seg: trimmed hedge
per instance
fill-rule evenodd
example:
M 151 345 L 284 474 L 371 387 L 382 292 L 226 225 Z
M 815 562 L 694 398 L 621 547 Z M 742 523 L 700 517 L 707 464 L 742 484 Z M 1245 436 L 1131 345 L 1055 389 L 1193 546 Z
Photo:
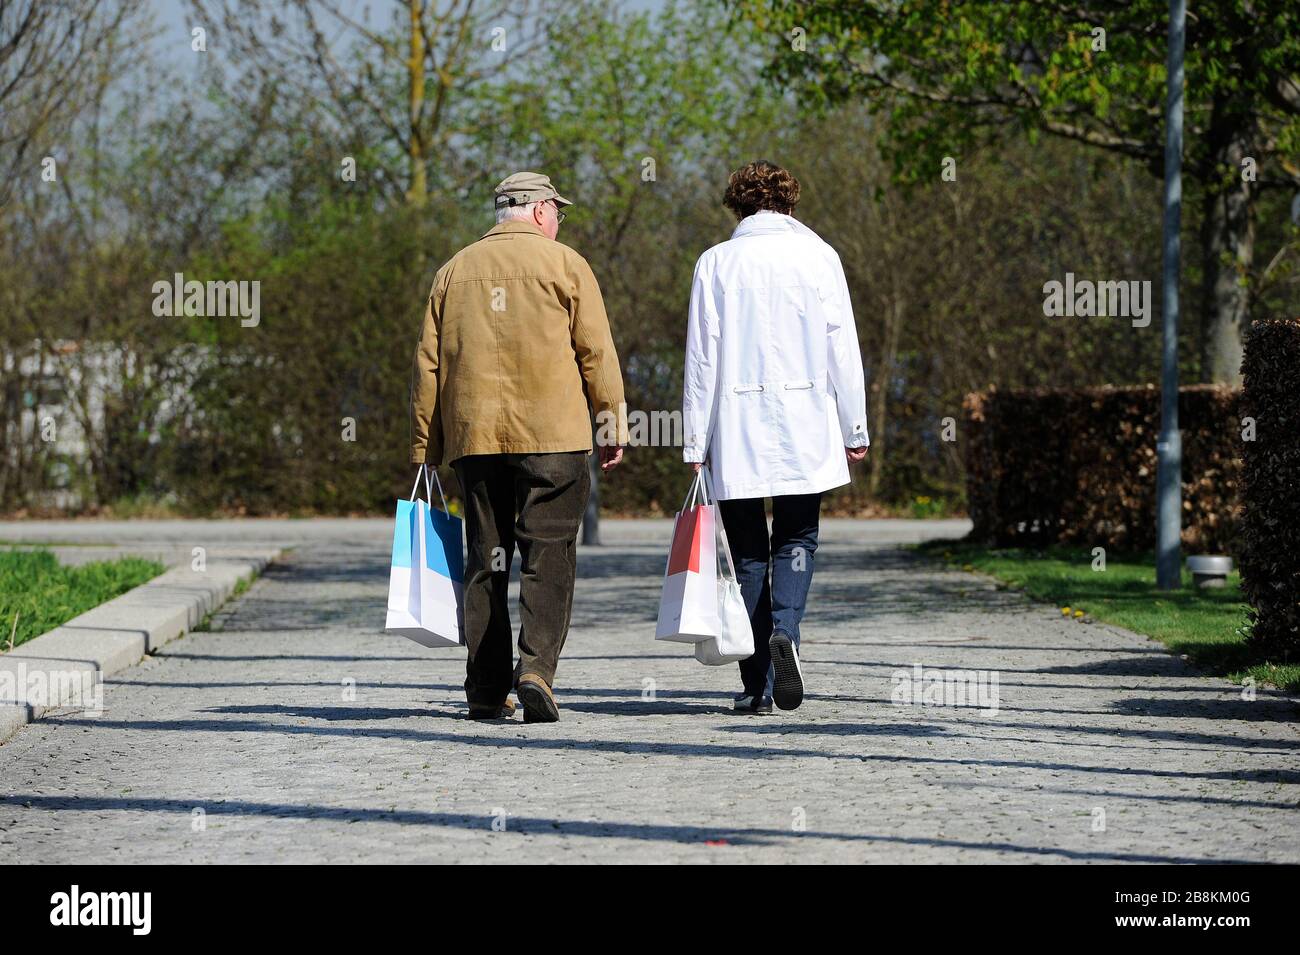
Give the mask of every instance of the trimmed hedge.
M 1255 420 L 1255 440 L 1243 442 L 1244 458 L 1240 547 L 1240 566 L 1243 590 L 1251 607 L 1251 643 L 1263 654 L 1281 663 L 1300 658 L 1300 548 L 1295 537 L 1300 530 L 1300 320 L 1256 322 L 1248 332 L 1243 363 L 1243 415 Z
M 1042 546 L 1061 543 L 1131 552 L 1155 548 L 1157 443 L 1160 427 L 1160 391 L 1154 386 L 1118 388 L 990 390 L 965 397 L 967 487 L 974 539 L 997 546 Z M 1232 553 L 1239 506 L 1241 427 L 1238 391 L 1225 386 L 1197 385 L 1180 389 L 1179 412 L 1183 443 L 1183 545 L 1189 553 Z

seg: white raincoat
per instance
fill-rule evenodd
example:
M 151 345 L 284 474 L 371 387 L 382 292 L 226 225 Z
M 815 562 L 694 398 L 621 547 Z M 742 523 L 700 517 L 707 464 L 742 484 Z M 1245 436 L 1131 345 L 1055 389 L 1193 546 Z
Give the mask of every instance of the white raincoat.
M 747 498 L 820 492 L 846 484 L 850 478 L 844 449 L 868 445 L 864 374 L 847 285 L 838 254 L 809 228 L 788 215 L 762 211 L 739 222 L 731 239 L 706 251 L 696 264 L 690 301 L 683 403 L 684 461 L 710 461 L 717 499 Z

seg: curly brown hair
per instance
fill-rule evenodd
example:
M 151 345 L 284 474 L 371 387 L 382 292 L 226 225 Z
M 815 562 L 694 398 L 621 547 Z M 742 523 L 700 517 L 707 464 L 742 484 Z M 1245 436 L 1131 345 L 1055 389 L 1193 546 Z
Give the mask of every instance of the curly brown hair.
M 800 197 L 800 183 L 788 170 L 766 160 L 756 160 L 735 171 L 730 176 L 722 204 L 740 220 L 761 211 L 770 211 L 787 214 L 792 213 Z

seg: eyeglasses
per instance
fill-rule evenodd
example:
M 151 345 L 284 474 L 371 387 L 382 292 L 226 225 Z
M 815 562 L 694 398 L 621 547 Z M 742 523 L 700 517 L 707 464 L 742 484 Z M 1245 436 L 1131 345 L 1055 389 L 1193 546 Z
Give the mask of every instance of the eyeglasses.
M 552 204 L 555 209 L 557 220 L 557 225 L 564 223 L 567 214 L 559 208 L 558 203 L 556 203 L 551 199 Z

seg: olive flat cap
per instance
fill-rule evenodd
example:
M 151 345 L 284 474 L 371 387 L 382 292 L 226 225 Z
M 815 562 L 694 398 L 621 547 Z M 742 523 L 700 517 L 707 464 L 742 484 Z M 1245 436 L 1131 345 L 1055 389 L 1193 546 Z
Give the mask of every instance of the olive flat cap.
M 557 205 L 563 206 L 572 205 L 571 201 L 559 195 L 548 176 L 535 172 L 523 171 L 514 174 L 501 181 L 495 188 L 495 206 L 517 205 L 553 199 Z

